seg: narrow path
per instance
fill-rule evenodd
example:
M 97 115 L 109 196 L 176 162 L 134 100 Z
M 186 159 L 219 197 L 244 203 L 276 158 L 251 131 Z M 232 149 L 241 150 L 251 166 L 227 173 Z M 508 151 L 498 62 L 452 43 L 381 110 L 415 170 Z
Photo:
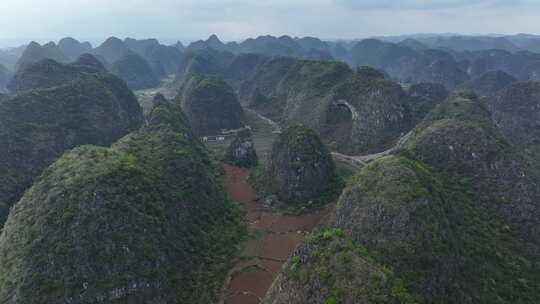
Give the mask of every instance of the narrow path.
M 285 215 L 265 209 L 257 199 L 257 195 L 248 182 L 249 170 L 239 168 L 228 165 L 223 165 L 226 173 L 225 183 L 226 189 L 232 199 L 243 205 L 246 211 L 246 222 L 250 236 L 228 277 L 221 299 L 220 304 L 260 304 L 277 274 L 281 271 L 283 264 L 292 254 L 297 246 L 304 238 L 320 221 L 328 213 L 328 209 L 299 216 Z
M 353 156 L 347 155 L 337 152 L 333 152 L 331 153 L 334 159 L 338 161 L 346 162 L 352 165 L 357 168 L 362 168 L 368 163 L 380 158 L 391 154 L 401 148 L 406 141 L 411 137 L 412 130 L 399 138 L 395 145 L 388 149 L 384 151 L 377 153 L 363 155 L 359 155 Z
M 354 167 L 359 169 L 363 168 L 366 164 L 377 159 L 391 154 L 400 148 L 404 143 L 411 135 L 413 131 L 410 131 L 402 136 L 398 139 L 394 146 L 384 151 L 376 153 L 371 154 L 359 155 L 347 155 L 337 152 L 333 152 L 331 153 L 334 159 L 334 160 L 344 162 L 349 164 Z M 245 111 L 255 114 L 258 118 L 263 120 L 273 128 L 273 132 L 277 133 L 281 132 L 281 128 L 279 124 L 269 118 L 264 116 L 256 111 L 246 108 Z
M 275 133 L 281 133 L 281 126 L 277 123 L 269 118 L 255 111 L 248 108 L 244 108 L 244 110 L 249 112 L 253 113 L 261 119 L 265 121 L 270 125 L 272 126 L 273 130 L 272 132 Z

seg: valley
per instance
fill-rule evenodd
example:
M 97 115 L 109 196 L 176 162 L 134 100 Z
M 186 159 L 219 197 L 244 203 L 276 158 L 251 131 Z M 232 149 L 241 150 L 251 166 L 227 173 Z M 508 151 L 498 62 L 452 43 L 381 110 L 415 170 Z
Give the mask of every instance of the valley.
M 370 27 L 356 26 L 350 38 L 323 39 L 299 35 L 282 19 L 316 13 L 319 4 L 335 7 L 336 1 L 313 1 L 304 13 L 305 4 L 266 3 L 217 3 L 178 4 L 156 0 L 156 7 L 133 2 L 117 22 L 126 24 L 137 15 L 137 32 L 90 28 L 104 37 L 80 40 L 64 35 L 51 41 L 24 39 L 24 44 L 0 48 L 0 304 L 531 304 L 540 303 L 540 85 L 540 35 L 530 34 L 402 34 L 395 36 L 359 35 Z M 260 34 L 254 27 L 226 22 L 206 22 L 216 6 L 227 20 L 254 6 L 270 13 L 275 5 L 284 8 L 273 27 L 291 35 Z M 183 41 L 176 39 L 139 38 L 147 31 L 187 23 L 190 14 L 178 15 L 197 6 L 198 23 L 178 32 L 208 39 Z M 393 11 L 433 15 L 435 11 L 450 11 L 449 4 L 434 5 L 397 0 Z M 383 4 L 340 4 L 349 16 L 370 20 L 365 11 L 387 14 Z M 484 14 L 501 4 L 482 1 L 477 6 Z M 507 10 L 536 7 L 525 2 Z M 481 19 L 485 26 L 502 15 Z M 446 15 L 441 14 L 424 24 L 434 24 Z M 409 19 L 394 19 L 402 27 Z M 497 24 L 510 28 L 516 21 Z M 244 39 L 231 39 L 233 31 Z M 157 15 L 163 20 L 148 24 Z
M 220 303 L 227 304 L 260 304 L 270 286 L 284 264 L 292 254 L 297 246 L 329 213 L 332 206 L 308 214 L 296 215 L 288 215 L 274 211 L 269 208 L 265 208 L 248 181 L 249 175 L 248 170 L 225 165 L 225 187 L 231 198 L 242 205 L 246 213 L 245 218 L 248 228 L 248 240 L 243 244 L 243 248 L 226 282 Z

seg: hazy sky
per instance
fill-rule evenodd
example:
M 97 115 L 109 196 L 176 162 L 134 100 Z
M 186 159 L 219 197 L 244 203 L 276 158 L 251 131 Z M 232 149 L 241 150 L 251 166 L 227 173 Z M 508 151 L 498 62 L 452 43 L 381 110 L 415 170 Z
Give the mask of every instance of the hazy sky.
M 156 37 L 167 40 L 180 39 L 186 42 L 215 33 L 224 40 L 237 40 L 262 34 L 302 36 L 310 35 L 325 38 L 360 38 L 369 36 L 427 32 L 486 33 L 540 33 L 540 0 L 321 0 L 0 0 L 0 41 L 34 39 L 39 40 L 70 36 L 98 41 L 108 36 L 114 35 L 122 38 L 128 36 L 136 38 Z

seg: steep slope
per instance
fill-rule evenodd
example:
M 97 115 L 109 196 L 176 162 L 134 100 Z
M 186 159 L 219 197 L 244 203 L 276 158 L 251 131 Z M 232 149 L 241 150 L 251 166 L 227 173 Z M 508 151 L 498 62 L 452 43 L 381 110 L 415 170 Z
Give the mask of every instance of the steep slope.
M 22 55 L 18 60 L 16 66 L 16 70 L 24 68 L 28 65 L 35 63 L 44 59 L 51 59 L 60 62 L 65 63 L 69 61 L 69 58 L 64 54 L 62 52 L 55 43 L 51 42 L 42 46 L 35 42 L 31 42 L 25 49 Z
M 409 101 L 408 103 L 411 110 L 411 114 L 415 125 L 425 118 L 426 115 L 439 104 L 446 100 L 449 95 L 449 91 L 441 84 L 429 83 L 420 83 L 411 86 L 408 90 Z
M 158 46 L 160 42 L 156 39 L 145 39 L 139 40 L 131 38 L 127 38 L 122 42 L 130 49 L 136 53 L 141 56 L 145 55 L 147 49 Z
M 208 303 L 214 302 L 229 261 L 242 230 L 236 209 L 227 199 L 218 178 L 218 173 L 204 147 L 191 132 L 179 106 L 161 102 L 150 113 L 147 125 L 140 130 L 125 137 L 110 148 L 83 146 L 68 152 L 52 165 L 16 205 L 0 238 L 0 297 L 9 303 Z M 42 259 L 49 261 L 45 266 Z
M 304 50 L 313 50 L 320 51 L 325 53 L 330 54 L 331 52 L 329 45 L 325 42 L 324 42 L 317 38 L 313 37 L 302 37 L 304 38 L 299 38 L 295 39 L 297 43 L 301 45 Z
M 415 303 L 412 296 L 403 286 L 403 282 L 384 266 L 376 262 L 363 247 L 359 246 L 346 237 L 340 229 L 326 229 L 310 235 L 296 250 L 293 256 L 284 267 L 282 272 L 275 280 L 264 300 L 263 304 L 330 304 L 339 303 L 370 304 L 374 303 L 395 304 L 411 304 Z
M 150 39 L 138 40 L 130 38 L 126 38 L 124 42 L 128 48 L 147 60 L 155 74 L 158 76 L 163 77 L 167 75 L 175 73 L 182 58 L 183 51 L 173 46 L 167 46 L 160 44 L 158 40 L 154 39 Z
M 19 58 L 19 56 L 9 51 L 11 50 L 2 50 L 4 49 L 0 50 L 0 64 L 11 70 L 15 70 L 16 64 Z
M 538 285 L 537 252 L 540 239 L 535 231 L 539 209 L 536 203 L 540 197 L 533 180 L 525 173 L 527 166 L 522 158 L 515 154 L 492 123 L 487 109 L 472 96 L 455 96 L 436 108 L 416 130 L 406 143 L 402 156 L 392 156 L 381 159 L 369 165 L 355 178 L 355 182 L 341 197 L 336 213 L 335 224 L 372 253 L 380 262 L 391 267 L 421 303 L 531 303 L 539 300 Z
M 92 55 L 88 53 L 85 53 L 78 57 L 72 64 L 72 65 L 79 66 L 84 66 L 91 67 L 97 70 L 105 72 L 106 70 L 105 66 L 103 64 L 99 59 Z
M 468 89 L 473 91 L 480 96 L 491 96 L 496 94 L 499 90 L 503 89 L 513 83 L 517 81 L 517 79 L 506 73 L 502 71 L 491 71 L 487 72 L 479 77 L 467 82 L 460 87 L 463 89 Z
M 238 54 L 226 68 L 222 76 L 232 87 L 236 89 L 240 87 L 243 82 L 253 77 L 258 67 L 270 59 L 264 55 L 256 54 Z
M 517 52 L 513 53 L 498 49 L 482 51 L 459 53 L 458 55 L 468 62 L 466 69 L 469 75 L 470 75 L 474 78 L 478 77 L 487 72 L 499 70 L 521 80 L 529 80 L 531 75 L 530 67 L 536 65 L 540 62 L 540 54 L 525 52 Z
M 408 47 L 414 50 L 423 50 L 428 48 L 427 46 L 423 44 L 419 41 L 415 39 L 409 38 L 403 40 L 398 44 L 400 45 Z
M 363 68 L 353 71 L 343 63 L 336 62 L 300 60 L 292 58 L 275 58 L 259 66 L 253 78 L 245 82 L 240 89 L 239 94 L 243 104 L 270 118 L 283 124 L 301 123 L 317 131 L 326 143 L 343 152 L 352 153 L 381 150 L 388 146 L 404 132 L 410 129 L 410 117 L 406 103 L 406 95 L 399 85 L 385 79 L 383 74 L 371 68 Z
M 71 37 L 67 37 L 62 39 L 58 42 L 58 47 L 62 52 L 65 55 L 72 60 L 76 59 L 83 54 L 91 52 L 92 48 L 91 44 L 87 42 L 82 43 Z
M 191 52 L 187 52 L 180 62 L 176 76 L 177 82 L 182 83 L 190 78 L 193 74 L 198 74 L 224 77 L 229 66 L 233 62 L 235 57 L 233 53 L 215 50 L 210 48 L 207 48 Z
M 0 64 L 0 92 L 2 92 L 6 90 L 8 84 L 11 79 L 12 76 L 11 71 L 10 71 L 4 66 Z
M 465 71 L 461 70 L 455 61 L 451 60 L 435 60 L 420 70 L 418 75 L 413 76 L 414 82 L 430 82 L 437 83 L 445 85 L 448 89 L 452 90 L 470 79 Z
M 81 61 L 77 61 L 72 64 L 67 64 L 59 63 L 51 59 L 45 59 L 27 66 L 18 70 L 8 85 L 8 89 L 13 93 L 19 93 L 35 89 L 41 89 L 64 85 L 77 79 L 86 77 L 90 75 L 104 72 L 103 67 L 99 68 L 95 68 L 97 59 L 92 60 L 85 56 Z M 84 62 L 89 60 L 93 61 L 89 64 Z
M 489 107 L 494 121 L 501 130 L 507 140 L 515 144 L 519 144 L 523 145 L 540 143 L 540 123 L 538 119 L 540 108 L 540 82 L 531 82 L 520 82 L 512 84 L 488 100 Z
M 267 173 L 272 193 L 277 194 L 278 198 L 287 205 L 294 206 L 307 206 L 313 203 L 327 203 L 328 198 L 335 194 L 337 181 L 337 176 L 335 170 L 335 165 L 329 152 L 314 131 L 300 125 L 295 125 L 284 130 L 273 144 L 270 161 L 268 166 Z
M 258 163 L 258 158 L 254 143 L 249 130 L 245 130 L 238 133 L 227 149 L 225 156 L 225 160 L 229 163 L 234 165 L 234 166 L 246 168 L 256 167 Z
M 537 187 L 540 175 L 537 149 L 523 151 L 505 141 L 491 119 L 485 104 L 473 95 L 461 93 L 440 104 L 413 131 L 397 154 L 378 159 L 364 167 L 354 178 L 341 196 L 335 212 L 328 223 L 335 228 L 317 234 L 300 246 L 269 292 L 265 303 L 509 303 L 537 303 L 540 298 L 539 250 L 540 246 L 540 235 L 538 231 L 540 208 L 538 204 L 540 193 Z M 388 282 L 396 282 L 395 288 L 388 289 Z M 377 281 L 372 278 L 382 269 Z
M 527 64 L 521 71 L 518 76 L 519 79 L 524 80 L 536 81 L 540 81 L 540 60 L 539 60 Z
M 196 41 L 192 43 L 187 47 L 186 51 L 190 52 L 200 50 L 209 49 L 207 48 L 213 49 L 219 51 L 232 51 L 214 34 L 213 34 L 206 40 L 202 40 Z
M 394 77 L 401 79 L 405 79 L 412 72 L 410 71 L 416 69 L 422 59 L 419 53 L 407 46 L 384 42 L 374 39 L 365 39 L 354 45 L 350 52 L 349 57 L 350 55 L 349 63 L 355 66 L 370 66 L 384 70 Z
M 158 77 L 144 58 L 136 54 L 129 54 L 120 58 L 113 63 L 111 69 L 112 72 L 124 80 L 131 89 L 141 89 L 150 88 L 158 86 L 160 82 Z
M 94 54 L 102 57 L 110 64 L 111 64 L 123 57 L 127 55 L 133 54 L 134 52 L 128 48 L 128 47 L 123 41 L 118 38 L 114 37 L 110 37 L 98 47 L 94 49 Z
M 34 90 L 4 99 L 0 105 L 0 143 L 0 182 L 0 225 L 2 225 L 12 204 L 16 202 L 37 176 L 68 149 L 84 144 L 108 145 L 129 132 L 138 128 L 142 122 L 142 112 L 134 95 L 121 80 L 112 75 L 96 73 L 85 76 L 54 88 Z
M 160 66 L 166 75 L 176 74 L 183 56 L 183 52 L 176 48 L 171 46 L 165 46 L 160 44 L 160 45 L 153 46 L 146 49 L 145 53 L 145 57 L 154 67 L 155 72 Z
M 198 136 L 213 135 L 217 135 L 221 134 L 223 130 L 233 130 L 238 129 L 244 126 L 244 112 L 232 88 L 224 81 L 221 78 L 209 76 L 194 75 L 185 83 L 176 99 L 181 105 L 193 129 L 194 133 Z
M 398 80 L 405 83 L 412 83 L 429 82 L 442 84 L 449 88 L 454 88 L 468 79 L 467 73 L 463 71 L 452 55 L 444 51 L 424 48 L 409 47 L 406 43 L 394 44 L 396 43 L 385 42 L 374 39 L 365 39 L 354 45 L 350 51 L 346 61 L 353 66 L 365 65 L 384 70 L 394 79 Z
M 299 58 L 319 60 L 332 60 L 330 47 L 327 43 L 313 37 L 294 38 L 285 35 L 278 37 L 267 35 L 254 38 L 249 38 L 239 43 L 234 42 L 224 43 L 215 35 L 212 35 L 206 40 L 201 40 L 191 43 L 185 50 L 189 52 L 195 52 L 208 49 L 224 52 L 230 52 L 236 54 L 255 54 L 269 57 L 278 56 L 285 56 Z

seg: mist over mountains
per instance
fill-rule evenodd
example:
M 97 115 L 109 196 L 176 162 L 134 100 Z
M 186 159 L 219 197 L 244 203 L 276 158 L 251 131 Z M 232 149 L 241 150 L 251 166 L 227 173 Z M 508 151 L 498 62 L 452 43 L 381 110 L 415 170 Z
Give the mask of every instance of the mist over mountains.
M 478 36 L 460 36 L 449 34 L 441 35 L 420 34 L 416 35 L 393 36 L 347 41 L 323 41 L 315 37 L 294 38 L 287 36 L 263 36 L 247 39 L 241 42 L 223 42 L 215 35 L 211 35 L 208 39 L 195 41 L 185 46 L 180 42 L 170 45 L 164 45 L 155 39 L 138 40 L 129 38 L 123 40 L 113 37 L 94 47 L 88 42 L 80 42 L 73 38 L 63 38 L 56 43 L 52 42 L 41 45 L 35 42 L 18 47 L 0 50 L 1 77 L 0 86 L 5 87 L 9 76 L 25 65 L 47 58 L 66 63 L 74 60 L 84 53 L 90 53 L 96 56 L 107 68 L 127 81 L 130 86 L 137 89 L 155 86 L 159 83 L 159 79 L 178 72 L 180 62 L 196 54 L 210 50 L 230 53 L 231 55 L 250 54 L 257 54 L 269 57 L 280 56 L 319 60 L 334 60 L 343 61 L 353 67 L 367 65 L 383 70 L 393 79 L 406 84 L 412 84 L 426 81 L 440 83 L 452 89 L 489 71 L 500 70 L 519 80 L 537 79 L 539 71 L 540 36 L 521 34 L 509 36 L 500 35 Z

